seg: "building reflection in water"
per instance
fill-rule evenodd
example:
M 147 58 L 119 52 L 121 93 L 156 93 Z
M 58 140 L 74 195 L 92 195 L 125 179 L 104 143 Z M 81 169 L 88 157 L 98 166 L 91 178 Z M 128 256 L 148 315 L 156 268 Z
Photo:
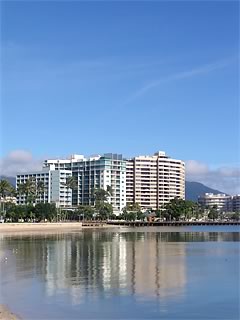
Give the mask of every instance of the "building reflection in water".
M 186 269 L 185 244 L 180 242 L 176 243 L 166 242 L 166 238 L 162 239 L 160 233 L 115 233 L 84 233 L 79 236 L 73 237 L 68 239 L 64 238 L 57 241 L 47 243 L 46 258 L 46 272 L 45 274 L 47 294 L 50 296 L 62 291 L 70 291 L 73 299 L 73 303 L 80 303 L 83 296 L 91 296 L 91 298 L 100 295 L 129 294 L 133 295 L 137 298 L 150 299 L 159 297 L 163 298 L 172 295 L 176 295 L 183 294 L 184 287 L 186 283 Z
M 229 237 L 238 237 L 235 241 L 239 241 L 239 233 L 220 233 L 214 232 L 210 233 L 182 232 L 161 232 L 103 231 L 98 230 L 94 231 L 86 231 L 79 233 L 66 233 L 19 236 L 4 236 L 0 242 L 2 250 L 10 255 L 8 261 L 15 261 L 10 265 L 3 264 L 1 268 L 8 268 L 8 272 L 2 269 L 2 274 L 7 274 L 16 280 L 30 278 L 36 279 L 43 284 L 47 297 L 63 293 L 69 295 L 73 304 L 84 303 L 85 299 L 91 299 L 119 295 L 133 295 L 137 299 L 166 299 L 172 297 L 181 297 L 184 293 L 187 277 L 186 257 L 188 242 L 197 241 L 227 241 Z

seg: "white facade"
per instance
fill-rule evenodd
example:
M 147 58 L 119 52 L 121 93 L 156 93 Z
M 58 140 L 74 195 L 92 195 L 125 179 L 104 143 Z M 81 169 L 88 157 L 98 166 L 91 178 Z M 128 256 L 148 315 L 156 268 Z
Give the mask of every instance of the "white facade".
M 13 196 L 8 196 L 4 197 L 0 197 L 0 203 L 11 203 L 16 204 L 17 202 L 17 198 Z
M 68 177 L 72 176 L 72 172 L 68 170 L 63 170 L 55 171 L 53 166 L 48 166 L 50 167 L 43 168 L 42 171 L 18 174 L 16 177 L 16 189 L 18 189 L 19 185 L 25 183 L 29 179 L 33 179 L 36 184 L 36 188 L 39 181 L 41 181 L 44 183 L 45 189 L 43 194 L 39 194 L 36 199 L 35 203 L 43 202 L 44 203 L 56 203 L 56 206 L 61 207 L 66 207 L 71 206 L 72 202 L 72 191 L 64 186 Z M 17 204 L 26 204 L 26 195 L 17 195 Z
M 122 155 L 109 153 L 102 156 L 98 155 L 86 158 L 82 155 L 73 155 L 68 159 L 59 159 L 45 160 L 44 165 L 46 167 L 53 166 L 55 170 L 67 169 L 72 171 L 72 176 L 77 180 L 77 186 L 76 190 L 73 190 L 72 199 L 72 203 L 74 206 L 81 205 L 94 205 L 94 199 L 92 194 L 94 189 L 99 188 L 106 190 L 109 185 L 112 189 L 113 193 L 108 202 L 112 204 L 114 213 L 119 213 L 126 205 L 126 162 L 122 157 Z
M 236 212 L 240 212 L 240 196 L 239 194 L 237 195 L 232 196 L 231 203 L 232 201 L 232 211 Z
M 134 168 L 135 168 L 134 164 L 134 160 L 128 160 L 126 164 L 126 202 L 129 203 L 134 203 L 135 199 L 134 196 L 135 184 L 134 175 L 135 177 L 135 172 Z
M 94 205 L 94 201 L 93 190 L 99 188 L 107 190 L 109 185 L 112 190 L 112 194 L 109 198 L 109 203 L 112 204 L 114 213 L 117 214 L 125 207 L 127 203 L 138 203 L 144 209 L 151 208 L 155 210 L 167 203 L 175 197 L 185 199 L 185 165 L 183 161 L 170 158 L 164 152 L 160 151 L 151 156 L 141 156 L 135 157 L 129 160 L 123 159 L 122 155 L 109 153 L 102 156 L 98 155 L 86 158 L 82 155 L 73 155 L 68 159 L 49 159 L 44 161 L 43 170 L 38 172 L 17 175 L 17 186 L 33 176 L 36 181 L 44 181 L 47 188 L 46 192 L 36 201 L 50 202 L 54 202 L 61 207 L 83 205 Z M 77 183 L 77 188 L 72 191 L 63 186 L 63 182 L 66 181 L 67 176 L 73 176 Z M 25 198 L 20 196 L 17 203 L 25 203 Z
M 155 210 L 167 203 L 172 199 L 176 197 L 178 198 L 185 199 L 185 165 L 183 161 L 170 158 L 163 151 L 159 151 L 152 156 L 139 156 L 132 159 L 128 160 L 127 165 L 126 188 L 126 193 L 127 203 L 138 203 L 143 209 L 151 208 Z
M 202 206 L 212 208 L 210 207 L 216 206 L 216 209 L 221 212 L 226 211 L 231 211 L 231 196 L 229 196 L 225 194 L 220 194 L 206 193 L 203 195 L 198 197 L 198 203 Z
M 220 194 L 206 193 L 203 195 L 198 197 L 198 202 L 201 206 L 206 207 L 211 207 L 216 206 L 217 210 L 220 212 L 240 212 L 240 195 L 237 195 L 231 196 L 224 194 Z
M 56 203 L 57 207 L 67 207 L 72 206 L 72 190 L 68 188 L 64 185 L 66 182 L 67 178 L 72 176 L 72 175 L 71 171 L 67 170 L 51 170 L 50 173 L 51 181 L 50 196 L 51 202 L 52 202 Z

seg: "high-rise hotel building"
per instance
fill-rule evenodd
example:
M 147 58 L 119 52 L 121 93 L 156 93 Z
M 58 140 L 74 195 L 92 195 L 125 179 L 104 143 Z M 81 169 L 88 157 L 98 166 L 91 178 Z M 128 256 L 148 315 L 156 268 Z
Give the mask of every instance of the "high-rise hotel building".
M 70 170 L 77 183 L 77 188 L 72 191 L 72 206 L 83 205 L 94 205 L 94 201 L 93 190 L 97 188 L 105 189 L 106 190 L 109 185 L 112 189 L 112 194 L 109 200 L 113 207 L 114 212 L 120 212 L 126 205 L 126 163 L 121 154 L 115 154 L 109 153 L 102 156 L 98 155 L 86 159 L 83 155 L 72 155 L 70 159 L 66 160 L 45 160 L 44 167 L 53 166 L 55 170 Z
M 170 158 L 163 152 L 158 152 L 151 156 L 138 156 L 128 160 L 124 159 L 121 154 L 114 154 L 110 153 L 86 158 L 82 155 L 73 155 L 68 159 L 49 159 L 44 161 L 42 171 L 40 172 L 21 174 L 17 175 L 17 188 L 20 183 L 24 183 L 29 178 L 34 177 L 36 181 L 44 181 L 47 190 L 39 201 L 48 202 L 54 202 L 58 204 L 62 207 L 71 206 L 75 207 L 79 205 L 94 205 L 94 199 L 93 190 L 97 188 L 106 189 L 109 185 L 112 190 L 112 194 L 108 200 L 113 206 L 114 213 L 119 213 L 125 207 L 127 203 L 138 203 L 142 209 L 157 209 L 171 200 L 176 197 L 185 199 L 185 169 L 183 161 Z M 73 176 L 77 182 L 77 186 L 74 190 L 67 189 L 64 185 L 68 176 Z M 18 198 L 18 203 L 23 204 L 25 201 L 24 195 Z
M 176 197 L 178 198 L 185 199 L 185 165 L 183 161 L 171 158 L 166 155 L 165 152 L 160 151 L 151 156 L 137 156 L 127 161 L 126 172 L 126 199 L 127 203 L 138 203 L 143 208 L 151 208 L 155 210 L 167 203 L 172 199 Z

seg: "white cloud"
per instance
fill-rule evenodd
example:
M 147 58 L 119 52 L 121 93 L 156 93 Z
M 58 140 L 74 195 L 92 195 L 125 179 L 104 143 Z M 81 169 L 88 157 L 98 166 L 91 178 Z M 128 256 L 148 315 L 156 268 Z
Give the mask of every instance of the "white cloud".
M 6 156 L 1 159 L 0 160 L 0 169 L 1 175 L 10 176 L 14 176 L 18 173 L 29 171 L 41 170 L 43 160 L 41 159 L 34 159 L 31 153 L 27 151 L 23 150 L 15 150 L 11 152 Z
M 26 151 L 22 150 L 17 150 L 10 152 L 8 155 L 8 159 L 14 161 L 16 161 L 26 163 L 24 162 L 32 161 L 32 154 Z
M 240 167 L 221 167 L 214 169 L 209 168 L 207 164 L 193 160 L 186 160 L 186 180 L 200 182 L 210 187 L 229 194 L 240 194 Z
M 210 187 L 229 194 L 240 194 L 240 168 L 238 167 L 222 166 L 216 169 L 212 169 L 205 163 L 200 162 L 195 160 L 185 160 L 186 166 L 186 180 L 200 182 Z M 43 161 L 45 159 L 38 159 L 34 158 L 30 152 L 23 150 L 14 150 L 5 157 L 0 160 L 0 171 L 1 175 L 14 176 L 18 173 L 41 170 Z
M 187 172 L 189 175 L 195 175 L 204 174 L 208 172 L 208 166 L 205 164 L 199 162 L 195 160 L 189 160 L 186 162 L 186 166 Z

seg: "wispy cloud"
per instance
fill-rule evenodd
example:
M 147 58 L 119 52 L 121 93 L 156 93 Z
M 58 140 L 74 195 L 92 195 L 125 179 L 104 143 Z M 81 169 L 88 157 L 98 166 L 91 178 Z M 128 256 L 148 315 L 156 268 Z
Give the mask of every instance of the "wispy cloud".
M 207 164 L 194 160 L 187 160 L 186 163 L 186 179 L 190 181 L 195 181 L 200 182 L 208 186 L 223 192 L 230 194 L 240 194 L 240 166 L 233 167 L 229 166 L 219 167 L 214 169 L 210 168 Z
M 63 78 L 66 84 L 66 80 L 78 82 L 80 80 L 92 82 L 101 79 L 101 83 L 105 80 L 113 81 L 111 80 L 125 79 L 128 77 L 133 77 L 150 72 L 155 71 L 160 66 L 166 63 L 166 59 L 158 59 L 154 60 L 149 57 L 142 57 L 140 56 L 132 58 L 130 57 L 126 58 L 118 56 L 93 57 L 89 58 L 83 57 L 70 57 L 59 60 L 56 59 L 56 55 L 54 50 L 45 51 L 35 46 L 25 46 L 19 45 L 13 42 L 2 44 L 2 52 L 3 74 L 4 82 L 9 79 L 9 83 L 11 83 L 11 88 L 14 81 L 19 81 L 22 77 L 24 80 L 17 86 L 22 86 L 22 82 L 27 84 L 26 87 L 32 84 L 38 86 L 40 82 L 46 83 L 59 81 Z M 34 77 L 35 81 L 31 81 Z
M 150 82 L 141 88 L 139 89 L 128 98 L 123 104 L 124 105 L 125 105 L 133 101 L 141 96 L 142 96 L 152 89 L 161 85 L 162 84 L 178 80 L 180 80 L 210 73 L 211 72 L 225 67 L 232 63 L 234 59 L 233 58 L 229 58 L 223 60 L 193 68 L 192 69 L 179 72 L 162 77 L 159 79 Z

